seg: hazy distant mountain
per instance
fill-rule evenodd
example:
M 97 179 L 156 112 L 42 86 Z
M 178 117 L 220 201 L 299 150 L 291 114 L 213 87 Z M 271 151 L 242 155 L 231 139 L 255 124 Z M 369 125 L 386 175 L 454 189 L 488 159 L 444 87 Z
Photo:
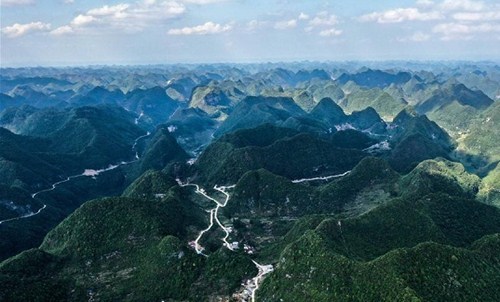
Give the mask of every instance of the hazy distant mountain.
M 193 94 L 189 103 L 189 106 L 193 108 L 197 108 L 201 109 L 210 114 L 213 114 L 217 112 L 227 110 L 231 104 L 231 100 L 221 89 L 209 87 L 197 87 L 193 92 Z
M 22 99 L 17 99 L 10 96 L 6 94 L 0 93 L 0 111 L 6 109 L 6 108 L 10 108 L 20 106 L 24 103 Z
M 328 83 L 321 83 L 315 84 L 309 87 L 310 90 L 313 90 L 313 95 L 314 99 L 318 102 L 322 100 L 324 98 L 330 98 L 336 102 L 337 103 L 342 99 L 345 97 L 344 91 L 337 85 L 334 83 L 330 82 Z
M 435 91 L 431 97 L 417 106 L 417 111 L 421 113 L 427 113 L 437 110 L 456 100 L 459 104 L 466 106 L 470 106 L 476 109 L 484 109 L 491 105 L 493 101 L 481 91 L 475 91 L 468 89 L 464 84 L 449 84 L 440 89 Z
M 137 89 L 129 92 L 125 95 L 124 108 L 125 108 L 138 114 L 138 115 L 143 114 L 146 121 L 154 125 L 166 122 L 180 105 L 179 103 L 168 96 L 164 88 L 158 87 L 147 89 Z
M 49 107 L 59 105 L 60 103 L 64 103 L 65 100 L 54 95 L 48 95 L 44 93 L 37 91 L 33 89 L 29 86 L 25 85 L 26 86 L 17 86 L 9 92 L 10 96 L 14 99 L 15 103 L 20 104 L 25 104 L 36 107 L 41 108 Z
M 63 80 L 51 77 L 22 77 L 10 78 L 2 77 L 0 79 L 1 85 L 0 85 L 2 93 L 7 93 L 13 89 L 17 86 L 31 86 L 44 87 L 49 86 L 54 87 L 60 87 L 58 88 L 69 86 L 73 84 L 67 80 Z
M 369 89 L 358 87 L 354 85 L 350 85 L 348 92 L 345 97 L 338 103 L 348 112 L 357 111 L 370 107 L 374 108 L 382 116 L 389 120 L 395 117 L 397 113 L 407 106 L 407 102 L 403 99 L 399 98 L 395 99 L 389 94 L 378 88 Z
M 103 87 L 97 86 L 88 92 L 84 95 L 76 95 L 68 100 L 71 106 L 85 106 L 92 105 L 107 104 L 118 105 L 122 103 L 124 99 L 124 95 L 122 91 L 117 89 L 110 91 Z
M 358 85 L 370 88 L 378 87 L 379 88 L 383 88 L 388 86 L 392 84 L 403 84 L 409 81 L 412 77 L 410 73 L 406 72 L 391 73 L 379 70 L 366 69 L 368 70 L 353 74 L 344 74 L 340 76 L 337 80 L 342 84 L 352 81 Z
M 335 103 L 331 98 L 324 98 L 314 107 L 310 113 L 310 116 L 319 120 L 325 123 L 330 126 L 340 125 L 341 124 L 347 122 L 347 117 L 342 108 Z

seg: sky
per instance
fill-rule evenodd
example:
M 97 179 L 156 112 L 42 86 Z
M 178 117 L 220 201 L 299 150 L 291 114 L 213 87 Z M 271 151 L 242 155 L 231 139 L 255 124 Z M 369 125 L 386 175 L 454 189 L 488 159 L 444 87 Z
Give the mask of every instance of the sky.
M 50 66 L 116 64 L 120 65 L 229 62 L 240 63 L 252 62 L 378 60 L 500 60 L 500 0 L 340 0 L 334 1 L 312 0 L 135 0 L 100 1 L 90 0 L 0 0 L 0 66 Z

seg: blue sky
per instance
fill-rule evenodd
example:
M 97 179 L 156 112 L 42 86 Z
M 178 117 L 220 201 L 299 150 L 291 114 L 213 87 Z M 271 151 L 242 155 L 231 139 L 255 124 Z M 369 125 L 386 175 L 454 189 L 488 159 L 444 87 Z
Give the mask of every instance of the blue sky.
M 355 0 L 330 1 L 314 0 L 303 1 L 281 0 L 127 0 L 109 1 L 79 0 L 1 0 L 1 58 L 1 66 L 116 64 L 134 64 L 224 62 L 244 62 L 322 60 L 340 61 L 350 60 L 500 60 L 500 3 L 495 0 L 405 0 L 401 1 Z

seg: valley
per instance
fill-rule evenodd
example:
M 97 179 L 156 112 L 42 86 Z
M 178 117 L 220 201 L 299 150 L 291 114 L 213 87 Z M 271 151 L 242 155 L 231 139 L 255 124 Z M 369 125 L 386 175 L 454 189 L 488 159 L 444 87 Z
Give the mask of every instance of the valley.
M 144 135 L 140 136 L 134 140 L 132 147 L 132 151 L 135 152 L 135 160 L 127 161 L 123 161 L 119 163 L 115 164 L 110 164 L 107 168 L 97 169 L 98 170 L 90 169 L 85 169 L 83 173 L 75 175 L 69 176 L 65 179 L 54 183 L 48 189 L 44 189 L 37 192 L 31 194 L 31 198 L 36 198 L 40 194 L 51 191 L 55 190 L 58 186 L 62 184 L 70 181 L 73 179 L 81 177 L 90 177 L 94 178 L 105 172 L 113 170 L 121 166 L 128 165 L 135 162 L 140 159 L 138 151 L 136 150 L 139 140 L 143 139 L 149 136 L 151 132 L 148 132 Z M 38 215 L 47 208 L 47 204 L 43 204 L 43 206 L 35 212 L 29 213 L 24 215 L 3 220 L 0 220 L 0 224 L 12 221 L 29 218 Z
M 221 240 L 224 247 L 231 251 L 238 248 L 238 242 L 235 242 L 237 247 L 233 247 L 234 243 L 229 243 L 228 240 L 232 229 L 224 226 L 220 221 L 218 217 L 219 209 L 225 207 L 230 199 L 230 195 L 226 190 L 234 188 L 236 185 L 218 187 L 216 184 L 213 189 L 220 192 L 225 196 L 225 200 L 221 203 L 205 193 L 205 190 L 200 188 L 197 184 L 183 183 L 178 179 L 177 180 L 176 180 L 181 187 L 194 186 L 196 189 L 196 193 L 216 203 L 216 208 L 209 210 L 210 220 L 210 225 L 199 233 L 195 240 L 189 243 L 195 250 L 197 254 L 207 257 L 209 256 L 203 253 L 204 248 L 199 243 L 204 234 L 212 228 L 215 220 L 218 226 L 224 231 L 225 235 Z M 239 296 L 242 301 L 250 301 L 255 302 L 255 294 L 259 287 L 265 276 L 273 271 L 273 265 L 262 265 L 252 260 L 259 272 L 257 276 L 245 282 L 243 291 Z
M 0 301 L 356 301 L 498 301 L 500 213 L 498 122 L 499 67 L 492 62 L 454 63 L 410 63 L 396 67 L 392 62 L 366 62 L 349 64 L 330 62 L 302 62 L 294 63 L 231 64 L 118 67 L 2 69 L 0 93 L 0 291 Z M 491 84 L 478 86 L 478 75 Z

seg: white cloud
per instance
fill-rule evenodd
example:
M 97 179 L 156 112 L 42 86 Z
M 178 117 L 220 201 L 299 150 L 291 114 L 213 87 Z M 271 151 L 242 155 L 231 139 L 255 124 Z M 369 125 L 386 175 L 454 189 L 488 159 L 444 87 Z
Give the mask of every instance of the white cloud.
M 307 20 L 311 17 L 310 16 L 302 12 L 301 12 L 298 17 L 299 20 Z
M 342 34 L 342 30 L 340 30 L 335 27 L 334 26 L 340 23 L 340 22 L 337 16 L 326 11 L 323 11 L 316 14 L 313 18 L 308 21 L 308 26 L 304 28 L 304 32 L 311 32 L 319 27 L 318 35 L 325 37 L 337 36 Z
M 160 24 L 166 20 L 180 16 L 185 13 L 186 7 L 180 2 L 173 0 L 165 0 L 161 1 L 155 0 L 144 0 L 130 4 L 126 3 L 122 3 L 110 6 L 106 5 L 88 10 L 86 13 L 81 14 L 76 17 L 68 24 L 54 30 L 54 35 L 82 32 L 90 32 L 97 27 L 100 33 L 104 29 L 109 29 L 126 32 L 138 32 L 144 30 L 145 28 Z
M 442 40 L 470 40 L 481 36 L 485 37 L 485 33 L 492 33 L 496 34 L 500 32 L 500 5 L 478 0 L 443 0 L 437 3 L 431 0 L 416 0 L 416 7 L 402 8 L 398 8 L 381 12 L 375 12 L 361 16 L 358 20 L 364 22 L 391 23 L 397 23 L 407 21 L 423 21 L 446 20 L 441 22 L 433 27 L 433 32 L 439 35 Z M 421 42 L 430 39 L 430 35 L 418 32 L 409 37 L 398 39 L 400 41 L 410 41 Z
M 489 33 L 500 33 L 500 24 L 483 23 L 479 24 L 475 24 L 447 23 L 437 24 L 433 29 L 433 32 L 437 33 L 442 34 L 441 40 L 469 40 L 473 38 L 474 34 Z
M 417 0 L 416 3 L 417 6 L 426 8 L 431 7 L 435 4 L 434 1 L 428 0 Z
M 320 36 L 327 37 L 338 36 L 342 34 L 342 30 L 334 29 L 336 28 L 330 28 L 332 29 L 328 29 L 320 31 L 319 34 Z
M 17 23 L 13 24 L 13 25 L 2 28 L 2 33 L 11 38 L 19 37 L 30 33 L 41 32 L 45 32 L 50 30 L 51 26 L 50 24 L 41 22 L 37 22 L 33 22 L 25 24 L 21 24 Z
M 283 21 L 279 21 L 275 23 L 274 28 L 280 30 L 291 29 L 296 27 L 297 25 L 297 20 L 295 19 L 290 19 L 292 20 Z
M 185 5 L 177 1 L 167 0 L 169 1 L 161 1 L 147 0 L 144 2 L 131 5 L 125 11 L 128 15 L 129 19 L 134 20 L 158 20 L 174 18 L 183 14 L 187 11 Z
M 63 3 L 68 4 L 72 4 L 76 1 L 72 0 L 63 0 Z
M 309 21 L 309 25 L 313 27 L 322 26 L 331 26 L 335 25 L 339 23 L 337 16 L 336 16 L 332 14 L 328 14 L 328 12 L 319 12 L 313 19 Z
M 175 29 L 170 29 L 168 32 L 169 35 L 200 35 L 215 34 L 227 32 L 231 30 L 232 26 L 229 24 L 223 25 L 212 22 L 206 22 L 205 24 L 192 27 L 187 27 Z
M 87 15 L 94 16 L 112 16 L 117 17 L 126 16 L 126 12 L 125 11 L 129 8 L 130 4 L 119 4 L 114 6 L 110 6 L 106 5 L 100 8 L 98 8 L 92 9 L 87 12 Z
M 51 35 L 59 36 L 61 35 L 70 34 L 74 32 L 73 28 L 71 26 L 65 25 L 66 26 L 62 26 L 55 29 L 50 32 Z
M 18 6 L 27 5 L 31 5 L 35 3 L 35 1 L 33 0 L 4 0 L 0 1 L 0 6 L 7 7 Z
M 457 10 L 476 11 L 480 11 L 484 9 L 485 7 L 484 3 L 480 1 L 464 0 L 446 0 L 441 3 L 440 7 L 445 10 Z
M 407 21 L 425 21 L 441 19 L 444 17 L 440 12 L 435 11 L 423 12 L 416 8 L 398 8 L 396 9 L 390 10 L 383 12 L 375 12 L 361 16 L 359 20 L 363 22 L 391 23 L 397 23 Z
M 453 14 L 453 18 L 456 20 L 461 21 L 471 22 L 480 21 L 499 21 L 500 19 L 500 11 L 489 11 L 487 12 L 464 12 Z
M 94 16 L 88 15 L 84 15 L 80 14 L 71 21 L 71 25 L 74 26 L 78 27 L 79 26 L 84 26 L 93 22 L 97 20 Z
M 226 0 L 181 0 L 184 2 L 188 3 L 202 5 L 215 3 L 228 1 Z

